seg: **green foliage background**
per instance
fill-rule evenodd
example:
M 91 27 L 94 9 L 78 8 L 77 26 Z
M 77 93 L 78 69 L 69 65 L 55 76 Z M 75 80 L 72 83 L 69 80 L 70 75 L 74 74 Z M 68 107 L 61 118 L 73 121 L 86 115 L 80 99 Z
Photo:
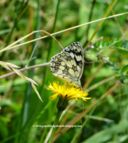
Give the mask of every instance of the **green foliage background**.
M 59 41 L 64 47 L 75 41 L 80 41 L 85 49 L 89 49 L 85 52 L 86 58 L 85 67 L 82 79 L 84 89 L 88 89 L 91 100 L 86 102 L 78 101 L 69 102 L 70 107 L 59 123 L 58 119 L 60 118 L 58 103 L 60 100 L 52 100 L 49 98 L 52 94 L 46 87 L 51 83 L 57 80 L 50 71 L 49 67 L 43 67 L 37 68 L 23 72 L 26 76 L 34 80 L 38 83 L 37 89 L 43 100 L 43 104 L 39 99 L 28 81 L 27 81 L 16 75 L 9 76 L 0 79 L 0 143 L 42 143 L 46 142 L 67 143 L 67 142 L 76 143 L 128 143 L 128 14 L 125 15 L 102 21 L 63 32 L 55 36 L 58 42 L 50 37 L 0 53 L 0 60 L 6 62 L 15 64 L 22 68 L 22 67 L 34 65 L 48 62 L 52 56 L 61 51 L 61 49 L 58 43 Z M 56 32 L 68 28 L 87 22 L 112 15 L 128 11 L 128 4 L 127 0 L 71 0 L 67 1 L 61 0 L 14 0 L 10 1 L 6 0 L 0 0 L 0 50 L 22 37 L 35 30 L 44 30 L 50 33 Z M 34 125 L 55 125 L 53 124 L 64 125 L 68 124 L 73 125 L 81 125 L 81 128 L 54 128 L 52 134 L 50 134 L 51 128 L 46 128 L 34 127 Z M 25 42 L 46 35 L 41 33 L 35 33 L 24 41 Z M 0 75 L 3 75 L 9 72 L 4 68 L 0 66 Z

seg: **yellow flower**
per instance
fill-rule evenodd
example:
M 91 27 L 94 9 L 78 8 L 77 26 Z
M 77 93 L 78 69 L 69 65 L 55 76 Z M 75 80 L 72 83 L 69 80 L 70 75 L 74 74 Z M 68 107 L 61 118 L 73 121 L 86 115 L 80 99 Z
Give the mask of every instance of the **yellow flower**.
M 81 99 L 85 101 L 91 98 L 87 97 L 88 95 L 88 93 L 79 88 L 72 85 L 67 84 L 61 85 L 59 83 L 53 82 L 53 83 L 49 85 L 48 89 L 50 89 L 54 94 L 50 97 L 53 99 L 54 99 L 58 96 L 60 96 L 64 98 L 71 99 Z

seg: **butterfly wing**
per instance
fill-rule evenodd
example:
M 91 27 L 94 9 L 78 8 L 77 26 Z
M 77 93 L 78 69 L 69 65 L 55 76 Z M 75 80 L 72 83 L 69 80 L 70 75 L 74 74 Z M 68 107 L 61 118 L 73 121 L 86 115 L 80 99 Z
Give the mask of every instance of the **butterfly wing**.
M 51 70 L 54 75 L 74 84 L 78 86 L 80 86 L 80 79 L 82 75 L 84 66 L 84 54 L 83 49 L 79 42 L 75 42 L 73 43 L 62 50 L 62 52 L 58 54 L 53 57 L 52 58 L 50 64 Z
M 68 46 L 69 47 L 64 48 L 64 50 L 63 51 L 70 55 L 71 59 L 72 66 L 73 70 L 78 72 L 79 73 L 75 76 L 79 79 L 80 79 L 83 73 L 84 65 L 84 50 L 79 42 L 73 42 L 73 43 Z M 76 66 L 76 70 L 75 68 Z

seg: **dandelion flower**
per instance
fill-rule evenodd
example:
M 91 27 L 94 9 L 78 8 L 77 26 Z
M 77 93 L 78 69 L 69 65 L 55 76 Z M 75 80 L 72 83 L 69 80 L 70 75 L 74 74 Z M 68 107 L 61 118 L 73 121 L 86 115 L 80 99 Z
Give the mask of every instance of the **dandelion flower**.
M 50 97 L 53 99 L 57 98 L 59 96 L 63 98 L 66 98 L 70 100 L 75 99 L 75 100 L 80 99 L 84 100 L 85 101 L 91 98 L 88 97 L 88 93 L 82 90 L 82 89 L 69 84 L 60 85 L 59 83 L 54 82 L 48 86 L 48 90 L 49 88 L 53 93 L 54 94 Z

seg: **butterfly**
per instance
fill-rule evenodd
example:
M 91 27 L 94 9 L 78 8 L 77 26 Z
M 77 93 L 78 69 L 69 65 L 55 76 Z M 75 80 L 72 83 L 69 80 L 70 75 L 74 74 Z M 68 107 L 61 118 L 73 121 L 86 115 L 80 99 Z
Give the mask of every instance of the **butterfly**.
M 59 53 L 52 57 L 50 61 L 50 68 L 53 74 L 54 75 L 62 79 L 67 81 L 69 83 L 73 84 L 75 86 L 80 87 L 81 85 L 81 84 L 80 80 L 83 73 L 84 65 L 84 50 L 80 43 L 78 42 L 74 42 L 72 43 L 66 47 Z

